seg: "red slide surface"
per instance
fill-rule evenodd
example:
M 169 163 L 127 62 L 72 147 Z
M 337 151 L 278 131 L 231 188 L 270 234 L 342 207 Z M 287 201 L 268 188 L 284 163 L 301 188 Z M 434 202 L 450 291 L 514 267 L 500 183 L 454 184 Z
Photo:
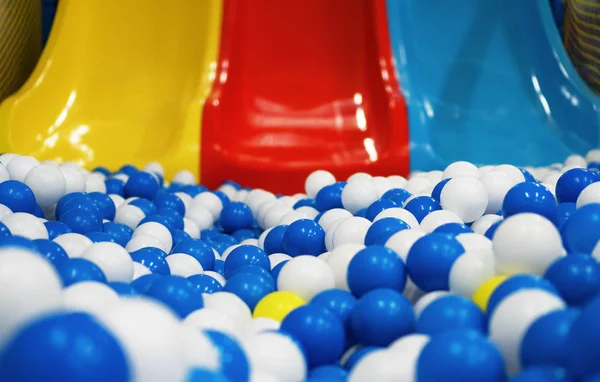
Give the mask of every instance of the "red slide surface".
M 339 180 L 344 180 L 353 172 L 365 171 L 375 175 L 406 174 L 409 169 L 409 150 L 406 108 L 393 71 L 384 0 L 224 0 L 224 6 L 220 52 L 213 89 L 206 102 L 203 115 L 201 139 L 201 181 L 208 187 L 217 187 L 225 179 L 233 179 L 245 186 L 264 188 L 274 192 L 294 193 L 303 191 L 304 178 L 315 169 L 326 169 L 333 172 Z

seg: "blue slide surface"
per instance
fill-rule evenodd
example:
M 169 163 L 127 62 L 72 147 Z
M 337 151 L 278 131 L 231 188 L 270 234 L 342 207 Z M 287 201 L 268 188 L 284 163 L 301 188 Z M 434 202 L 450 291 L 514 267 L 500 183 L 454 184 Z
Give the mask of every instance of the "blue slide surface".
M 548 0 L 387 0 L 388 15 L 392 47 L 400 84 L 408 106 L 411 146 L 411 166 L 413 170 L 438 169 L 453 161 L 466 160 L 479 164 L 510 164 L 540 166 L 562 161 L 572 153 L 583 154 L 598 145 L 600 98 L 589 89 L 573 68 L 560 38 Z

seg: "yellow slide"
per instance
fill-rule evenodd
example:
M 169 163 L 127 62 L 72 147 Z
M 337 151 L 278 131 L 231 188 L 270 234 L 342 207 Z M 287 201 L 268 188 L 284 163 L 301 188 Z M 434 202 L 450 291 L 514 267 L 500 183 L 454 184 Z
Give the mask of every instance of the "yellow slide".
M 49 41 L 33 74 L 19 91 L 0 104 L 0 152 L 13 152 L 62 161 L 75 161 L 89 168 L 100 165 L 115 169 L 123 163 L 142 165 L 152 160 L 159 160 L 171 176 L 176 169 L 188 169 L 198 175 L 201 115 L 204 101 L 210 89 L 216 66 L 221 20 L 221 0 L 61 0 Z

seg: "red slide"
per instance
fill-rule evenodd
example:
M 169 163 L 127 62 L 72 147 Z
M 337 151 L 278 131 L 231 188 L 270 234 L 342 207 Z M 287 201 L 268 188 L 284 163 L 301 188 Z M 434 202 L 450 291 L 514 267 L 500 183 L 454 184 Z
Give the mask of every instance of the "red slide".
M 207 186 L 216 187 L 225 179 L 233 179 L 246 186 L 264 188 L 274 192 L 295 193 L 303 191 L 304 178 L 315 169 L 331 170 L 339 180 L 344 180 L 353 172 L 364 171 L 375 175 L 406 174 L 409 169 L 409 147 L 406 108 L 393 71 L 384 0 L 224 0 L 222 32 L 218 66 L 212 91 L 206 102 L 203 117 L 201 139 L 201 181 Z

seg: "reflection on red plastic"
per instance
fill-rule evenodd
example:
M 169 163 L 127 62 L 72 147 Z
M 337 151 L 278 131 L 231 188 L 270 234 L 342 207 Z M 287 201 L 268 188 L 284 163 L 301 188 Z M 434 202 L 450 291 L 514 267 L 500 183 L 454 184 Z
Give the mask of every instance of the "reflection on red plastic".
M 364 171 L 376 175 L 407 174 L 409 167 L 408 131 L 405 105 L 392 67 L 384 0 L 225 0 L 219 62 L 212 91 L 207 100 L 203 116 L 201 144 L 201 181 L 208 187 L 218 187 L 223 180 L 232 179 L 246 186 L 264 188 L 273 192 L 292 193 L 302 192 L 304 179 L 314 169 L 326 169 L 333 172 L 339 180 L 344 180 L 353 172 Z

